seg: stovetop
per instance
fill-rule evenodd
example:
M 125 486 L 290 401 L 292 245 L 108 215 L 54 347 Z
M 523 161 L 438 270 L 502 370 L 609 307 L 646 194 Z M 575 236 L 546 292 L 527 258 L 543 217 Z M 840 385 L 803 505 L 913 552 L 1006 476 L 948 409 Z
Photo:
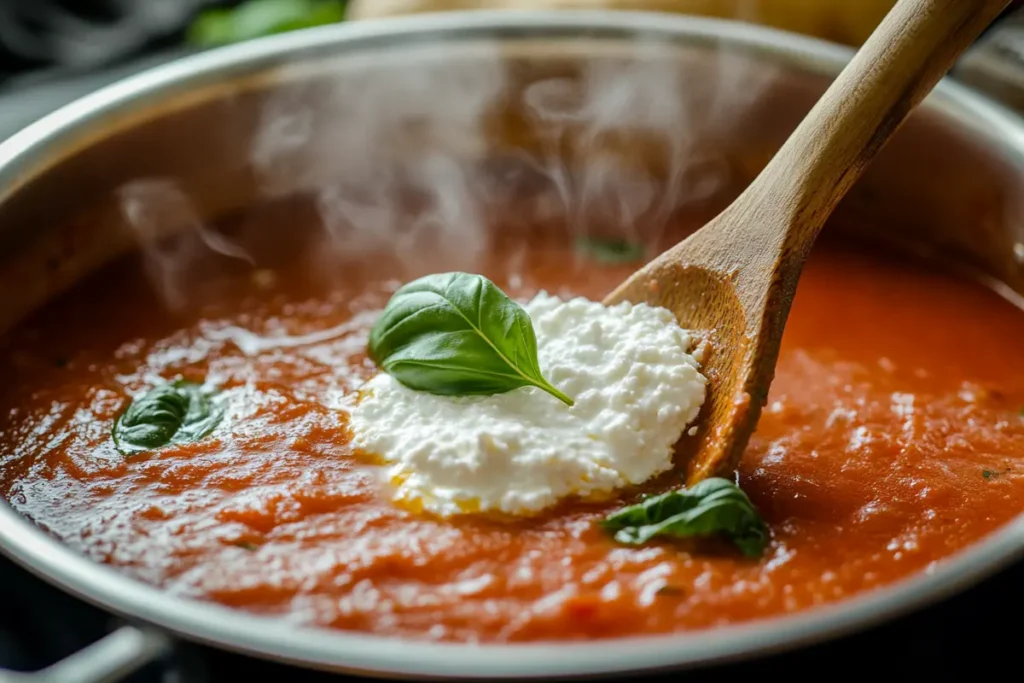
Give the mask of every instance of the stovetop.
M 685 674 L 687 683 L 748 679 L 753 675 L 779 674 L 797 680 L 807 677 L 846 678 L 906 674 L 941 681 L 964 680 L 1007 669 L 1017 670 L 1014 660 L 1020 646 L 1019 614 L 1024 605 L 1024 562 L 1019 563 L 974 588 L 940 604 L 863 633 L 794 652 Z M 118 619 L 67 595 L 11 563 L 0 558 L 0 670 L 35 671 L 64 658 L 123 625 Z M 364 680 L 318 673 L 179 642 L 168 656 L 123 680 L 130 683 L 221 683 L 258 675 L 280 681 L 306 681 L 320 683 Z M 681 673 L 645 677 L 649 681 L 679 681 Z

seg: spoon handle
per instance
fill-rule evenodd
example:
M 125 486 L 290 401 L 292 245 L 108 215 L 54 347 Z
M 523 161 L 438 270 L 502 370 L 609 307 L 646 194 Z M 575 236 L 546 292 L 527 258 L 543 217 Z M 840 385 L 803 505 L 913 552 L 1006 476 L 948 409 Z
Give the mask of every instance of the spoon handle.
M 952 66 L 958 57 L 1008 5 L 1008 0 L 899 0 L 755 181 L 735 207 L 761 214 L 743 223 L 777 232 L 780 221 L 788 225 L 781 251 L 802 261 L 829 214 L 910 112 Z M 765 211 L 780 212 L 766 216 Z

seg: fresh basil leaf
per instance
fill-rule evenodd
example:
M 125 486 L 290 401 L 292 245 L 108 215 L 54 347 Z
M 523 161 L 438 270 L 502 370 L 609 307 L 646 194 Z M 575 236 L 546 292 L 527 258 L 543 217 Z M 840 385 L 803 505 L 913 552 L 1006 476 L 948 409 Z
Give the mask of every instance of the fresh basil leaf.
M 636 262 L 643 260 L 645 253 L 644 245 L 623 239 L 611 238 L 607 239 L 591 237 L 580 237 L 575 242 L 575 248 L 577 252 L 585 254 L 594 260 L 606 264 L 616 264 Z
M 669 537 L 685 537 L 723 535 L 731 540 L 744 555 L 754 557 L 761 555 L 769 540 L 767 528 L 753 504 L 742 490 L 731 481 L 721 478 L 710 478 L 690 487 L 646 498 L 639 503 L 612 513 L 602 521 L 602 527 L 615 532 L 615 540 L 625 544 L 640 545 L 658 536 Z
M 252 39 L 263 36 L 343 21 L 345 3 L 339 0 L 249 0 L 233 9 L 215 8 L 203 12 L 190 25 L 187 36 L 188 42 L 201 47 L 213 47 Z
M 198 47 L 212 47 L 225 45 L 235 42 L 232 10 L 217 8 L 205 11 L 192 21 L 187 31 L 186 38 L 187 42 Z
M 151 450 L 170 444 L 196 442 L 211 433 L 224 416 L 225 408 L 214 401 L 201 385 L 183 380 L 157 386 L 134 400 L 115 422 L 113 430 L 113 438 L 116 446 L 121 453 L 128 455 Z
M 393 295 L 371 332 L 368 347 L 370 356 L 384 371 L 409 388 L 434 394 L 459 396 L 499 394 L 525 386 L 537 386 L 572 407 L 574 401 L 546 381 L 539 367 L 536 337 L 528 313 L 488 279 L 480 275 L 456 272 L 426 276 L 403 286 Z

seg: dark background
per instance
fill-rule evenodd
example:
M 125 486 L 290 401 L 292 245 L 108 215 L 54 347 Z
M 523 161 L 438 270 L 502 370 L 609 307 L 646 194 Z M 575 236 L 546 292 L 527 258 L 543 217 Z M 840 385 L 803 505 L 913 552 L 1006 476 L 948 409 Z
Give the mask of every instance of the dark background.
M 120 77 L 188 51 L 182 40 L 190 18 L 202 7 L 238 4 L 203 0 L 0 0 L 0 139 L 65 102 Z M 706 671 L 662 676 L 655 680 L 719 681 L 748 679 L 769 674 L 804 679 L 845 679 L 903 675 L 942 681 L 958 681 L 990 676 L 1024 681 L 1018 657 L 1022 644 L 1019 614 L 1024 608 L 1024 564 L 1019 564 L 953 599 L 865 633 L 794 653 Z M 0 558 L 0 669 L 36 670 L 66 656 L 101 637 L 119 624 L 114 618 L 66 596 L 8 562 Z M 325 677 L 183 644 L 169 660 L 136 675 L 130 680 L 193 683 L 234 680 L 258 674 L 281 680 L 329 680 Z
M 0 0 L 0 82 L 33 71 L 45 71 L 47 77 L 66 76 L 90 71 L 138 53 L 142 50 L 172 45 L 180 41 L 182 32 L 188 21 L 197 10 L 207 6 L 236 4 L 212 0 Z

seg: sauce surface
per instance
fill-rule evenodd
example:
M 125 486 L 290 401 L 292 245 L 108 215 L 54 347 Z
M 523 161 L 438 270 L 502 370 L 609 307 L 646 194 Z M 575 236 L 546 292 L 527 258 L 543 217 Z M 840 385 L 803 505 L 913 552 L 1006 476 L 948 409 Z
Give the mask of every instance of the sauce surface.
M 345 410 L 359 385 L 376 371 L 364 352 L 369 327 L 399 282 L 381 268 L 351 268 L 328 294 L 305 285 L 301 266 L 234 280 L 215 303 L 186 316 L 166 315 L 139 267 L 118 263 L 32 317 L 0 343 L 0 493 L 21 513 L 86 556 L 175 594 L 311 624 L 389 635 L 456 641 L 511 641 L 594 638 L 692 630 L 793 612 L 855 595 L 923 570 L 989 533 L 1024 510 L 1024 314 L 981 286 L 845 246 L 821 244 L 809 260 L 792 311 L 768 404 L 739 470 L 739 481 L 772 528 L 772 543 L 762 560 L 745 560 L 725 546 L 690 547 L 661 542 L 640 548 L 619 546 L 594 524 L 618 504 L 569 504 L 537 519 L 512 523 L 470 517 L 444 521 L 413 514 L 390 503 L 374 465 L 350 452 Z M 111 443 L 111 426 L 133 392 L 178 375 L 219 384 L 230 402 L 225 431 L 205 440 L 126 458 Z M 534 245 L 481 270 L 514 297 L 531 297 L 538 289 L 601 299 L 634 265 L 571 267 L 568 247 Z

